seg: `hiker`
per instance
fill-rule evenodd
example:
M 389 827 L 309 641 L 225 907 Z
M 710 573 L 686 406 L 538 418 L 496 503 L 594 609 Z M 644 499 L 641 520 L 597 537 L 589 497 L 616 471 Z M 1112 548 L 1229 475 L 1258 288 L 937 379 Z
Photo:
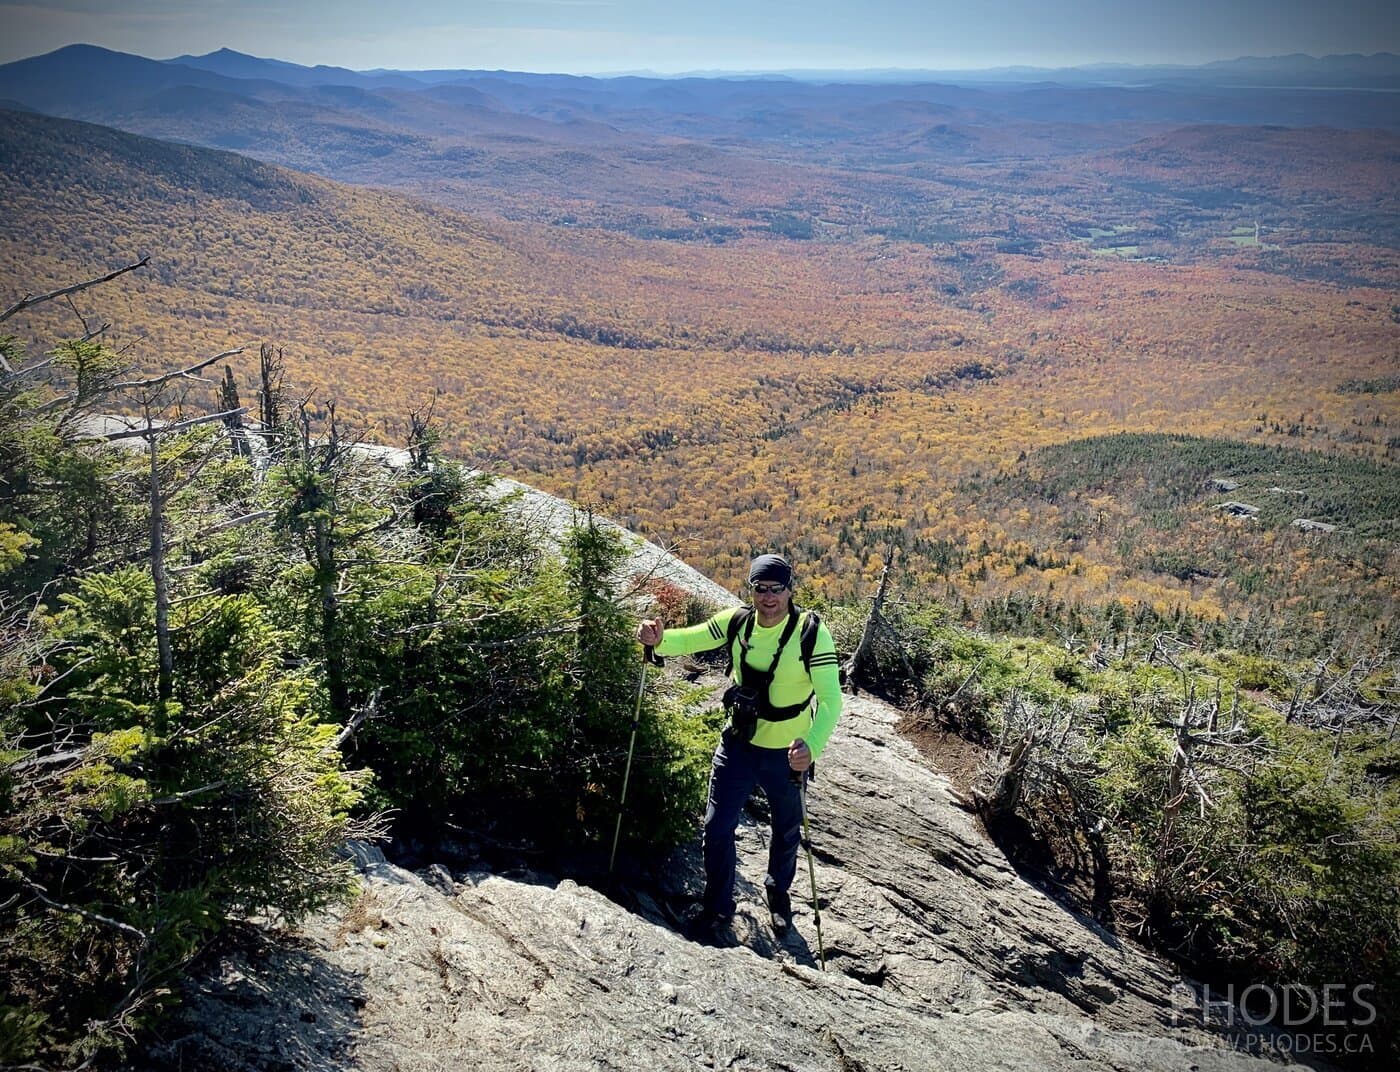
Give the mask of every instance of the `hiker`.
M 769 801 L 772 831 L 764 890 L 775 933 L 782 937 L 791 925 L 791 889 L 800 842 L 803 804 L 799 779 L 809 778 L 837 722 L 842 706 L 838 660 L 830 633 L 813 612 L 799 610 L 793 603 L 793 570 L 784 557 L 765 553 L 752 561 L 747 579 L 753 606 L 725 609 L 697 627 L 668 629 L 657 619 L 642 620 L 636 636 L 660 656 L 691 654 L 728 645 L 733 683 L 724 695 L 728 719 L 713 758 L 704 823 L 703 848 L 706 879 L 701 911 L 691 924 L 692 937 L 709 944 L 725 944 L 735 910 L 736 831 L 741 811 L 757 783 Z

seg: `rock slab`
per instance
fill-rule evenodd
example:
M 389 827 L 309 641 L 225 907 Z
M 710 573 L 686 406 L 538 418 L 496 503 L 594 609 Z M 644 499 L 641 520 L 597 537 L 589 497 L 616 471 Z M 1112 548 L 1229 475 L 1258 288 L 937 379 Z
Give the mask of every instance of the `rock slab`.
M 316 916 L 291 936 L 262 935 L 255 946 L 225 954 L 183 1006 L 179 1030 L 145 1057 L 140 1067 L 270 1072 L 353 1069 L 405 1072 L 464 1070 L 732 1069 L 855 1072 L 938 1069 L 1238 1070 L 1279 1066 L 1233 1050 L 1226 1040 L 1186 1021 L 1172 999 L 1180 981 L 1168 968 L 1067 910 L 1021 878 L 952 797 L 951 788 L 894 730 L 897 712 L 875 701 L 854 699 L 844 717 L 809 796 L 827 961 L 825 973 L 815 966 L 816 937 L 810 906 L 799 904 L 793 934 L 781 943 L 770 932 L 760 893 L 766 830 L 760 799 L 741 830 L 739 945 L 721 950 L 694 945 L 669 928 L 659 908 L 634 912 L 573 881 L 432 868 L 422 876 L 393 867 L 373 848 L 357 847 L 363 889 L 352 904 Z M 699 878 L 694 846 L 672 859 L 672 893 L 693 892 Z M 807 894 L 803 861 L 794 900 Z

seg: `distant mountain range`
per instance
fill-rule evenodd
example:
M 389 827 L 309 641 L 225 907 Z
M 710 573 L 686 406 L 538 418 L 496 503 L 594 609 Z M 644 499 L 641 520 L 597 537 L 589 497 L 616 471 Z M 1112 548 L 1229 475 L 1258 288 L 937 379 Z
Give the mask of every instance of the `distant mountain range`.
M 776 77 L 812 81 L 899 83 L 935 81 L 964 85 L 1055 83 L 1065 85 L 1138 85 L 1189 84 L 1240 87 L 1342 87 L 1389 89 L 1400 87 L 1400 57 L 1387 52 L 1368 55 L 1350 54 L 1316 57 L 1304 54 L 1267 57 L 1243 57 L 1197 65 L 1100 63 L 1071 67 L 1008 66 L 976 69 L 793 69 L 770 72 L 695 71 L 679 77 L 733 78 L 742 77 Z
M 1400 56 L 1384 52 L 1367 55 L 1346 54 L 1317 57 L 1301 53 L 1268 57 L 1242 57 L 1196 65 L 1100 63 L 1069 67 L 1008 66 L 978 69 L 860 69 L 698 70 L 672 76 L 644 70 L 607 76 L 663 80 L 694 78 L 726 80 L 756 79 L 858 83 L 910 83 L 932 81 L 965 84 L 1048 82 L 1082 85 L 1147 84 L 1187 82 L 1212 85 L 1347 86 L 1370 88 L 1400 88 Z M 407 86 L 507 75 L 513 80 L 539 80 L 541 84 L 557 84 L 577 76 L 463 69 L 407 70 L 379 69 L 360 71 L 322 65 L 307 67 L 282 61 L 261 59 L 225 48 L 201 56 L 184 55 L 165 61 L 239 78 L 270 78 L 298 85 L 333 84 L 373 86 Z
M 0 97 L 58 115 L 101 121 L 121 115 L 139 117 L 155 94 L 184 86 L 267 102 L 295 101 L 362 112 L 393 111 L 399 120 L 429 93 L 440 107 L 426 128 L 443 129 L 442 105 L 462 106 L 464 98 L 442 93 L 447 86 L 477 91 L 472 105 L 556 122 L 585 120 L 673 135 L 787 137 L 794 116 L 821 123 L 848 110 L 914 100 L 970 112 L 967 118 L 983 122 L 1211 122 L 1398 127 L 1400 116 L 1400 58 L 1393 55 L 1242 59 L 1197 67 L 1006 68 L 993 71 L 793 72 L 782 76 L 665 78 L 656 76 L 591 77 L 482 70 L 358 71 L 257 58 L 227 49 L 160 62 L 85 45 L 76 45 L 0 67 Z
M 1285 193 L 1295 198 L 1339 183 L 1366 203 L 1393 196 L 1393 169 L 1382 162 L 1400 129 L 1400 91 L 1321 86 L 1326 72 L 1353 80 L 1400 67 L 1396 56 L 1248 59 L 1191 71 L 1224 73 L 1213 83 L 1168 78 L 1184 68 L 1134 69 L 1137 82 L 1114 83 L 1118 68 L 1080 69 L 1085 80 L 1028 80 L 1043 73 L 1009 68 L 1002 82 L 803 80 L 794 77 L 726 78 L 592 77 L 495 71 L 364 71 L 306 66 L 223 51 L 159 61 L 85 45 L 76 45 L 0 67 L 0 106 L 108 126 L 162 140 L 222 149 L 344 182 L 393 188 L 472 213 L 572 227 L 599 227 L 647 238 L 723 242 L 754 229 L 801 235 L 875 231 L 929 241 L 956 235 L 1003 233 L 1006 198 L 1021 196 L 1034 169 L 1036 196 L 1060 188 L 1069 172 L 1096 184 L 1111 174 L 1125 205 L 1186 185 L 1185 202 L 1211 211 Z M 1345 133 L 1315 141 L 1328 165 L 1285 132 L 1321 127 Z M 1040 214 L 1033 224 L 1045 236 L 1062 236 L 1079 223 Z M 1252 146 L 1254 180 L 1236 167 L 1236 144 Z M 1285 70 L 1306 73 L 1314 88 L 1282 85 Z M 1195 126 L 1215 132 L 1159 141 L 1171 132 Z M 1313 162 L 1287 182 L 1290 159 Z M 1150 166 L 1154 178 L 1142 188 L 1134 169 Z M 1259 138 L 1231 133 L 1272 127 Z

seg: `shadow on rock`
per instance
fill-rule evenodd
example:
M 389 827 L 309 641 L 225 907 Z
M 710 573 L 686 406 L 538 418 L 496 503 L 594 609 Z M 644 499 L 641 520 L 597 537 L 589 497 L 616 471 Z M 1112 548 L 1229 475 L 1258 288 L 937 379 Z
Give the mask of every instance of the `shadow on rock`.
M 236 947 L 214 952 L 195 984 L 163 1030 L 161 1038 L 146 1050 L 139 1072 L 181 1072 L 235 1068 L 249 1072 L 333 1072 L 356 1067 L 355 1036 L 369 995 L 360 977 L 330 963 L 316 951 L 249 927 L 238 935 Z

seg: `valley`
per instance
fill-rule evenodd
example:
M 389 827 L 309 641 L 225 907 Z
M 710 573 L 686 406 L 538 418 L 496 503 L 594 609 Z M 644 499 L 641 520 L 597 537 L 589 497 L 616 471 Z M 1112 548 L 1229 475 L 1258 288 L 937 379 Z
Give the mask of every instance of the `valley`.
M 137 362 L 159 368 L 226 348 L 269 342 L 284 350 L 291 379 L 317 401 L 333 398 L 365 437 L 393 440 L 410 410 L 430 403 L 454 454 L 601 508 L 733 586 L 753 546 L 776 545 L 804 561 L 808 596 L 842 599 L 868 592 L 892 547 L 901 547 L 910 587 L 978 605 L 1010 596 L 1124 603 L 1220 621 L 1255 607 L 1290 616 L 1315 645 L 1356 624 L 1376 644 L 1395 635 L 1395 523 L 1359 526 L 1335 494 L 1314 512 L 1337 532 L 1303 534 L 1285 517 L 1238 522 L 1213 511 L 1205 481 L 1232 474 L 1200 458 L 1192 517 L 1152 525 L 1118 487 L 1072 509 L 1117 517 L 1110 539 L 1065 539 L 1065 507 L 1009 495 L 1017 480 L 1044 477 L 1045 449 L 1122 433 L 1170 433 L 1354 459 L 1385 485 L 1400 458 L 1396 390 L 1349 391 L 1345 383 L 1384 383 L 1400 362 L 1399 133 L 1381 92 L 1346 126 L 1241 125 L 1240 119 L 1338 120 L 1345 94 L 1146 95 L 1079 87 L 1055 91 L 550 78 L 482 74 L 430 85 L 308 86 L 170 65 L 77 48 L 0 69 L 0 97 L 26 90 L 35 105 L 177 141 L 221 145 L 327 179 L 204 149 L 18 112 L 3 113 L 1 258 L 12 293 L 70 282 L 148 254 L 152 265 L 90 310 Z M 1237 564 L 1199 573 L 1157 569 L 1202 543 L 1231 546 Z M 34 343 L 76 326 L 71 311 L 52 308 L 17 325 Z M 113 91 L 86 95 L 61 78 L 67 62 L 104 75 Z M 1277 582 L 1261 588 L 1243 575 L 1261 554 Z

